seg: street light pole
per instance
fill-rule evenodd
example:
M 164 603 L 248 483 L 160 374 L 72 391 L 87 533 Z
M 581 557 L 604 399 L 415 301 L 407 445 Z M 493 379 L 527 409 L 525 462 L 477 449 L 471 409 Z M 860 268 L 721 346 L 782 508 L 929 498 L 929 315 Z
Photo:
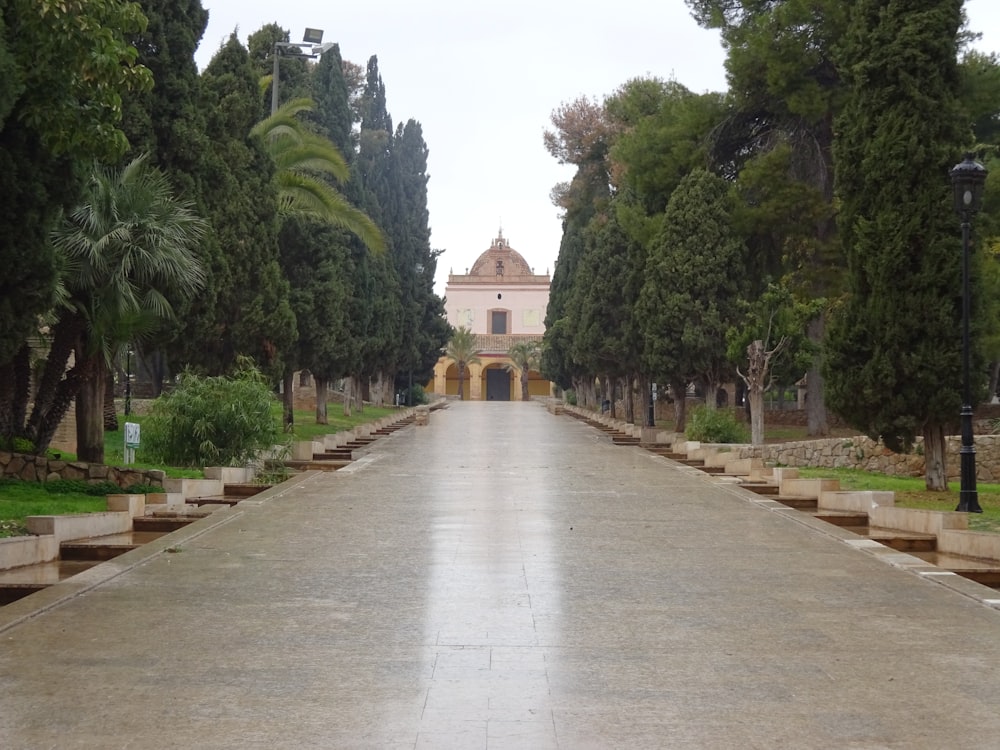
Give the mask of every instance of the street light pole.
M 124 394 L 125 399 L 124 404 L 124 415 L 129 416 L 131 412 L 131 360 L 133 352 L 132 348 L 130 346 L 127 350 L 126 380 Z
M 290 53 L 286 56 L 310 59 L 319 57 L 334 45 L 330 43 L 322 45 L 323 30 L 319 29 L 306 28 L 303 37 L 303 42 L 299 44 L 276 41 L 273 48 L 271 115 L 275 115 L 279 107 L 279 93 L 278 93 L 280 73 L 279 59 L 283 50 L 294 47 L 308 49 L 309 53 Z
M 962 239 L 962 332 L 963 402 L 961 410 L 960 485 L 960 500 L 956 511 L 981 513 L 976 485 L 976 469 L 971 386 L 970 324 L 971 312 L 970 245 L 972 216 L 979 210 L 987 171 L 983 166 L 974 160 L 972 153 L 967 153 L 964 160 L 949 172 L 953 188 L 955 210 L 961 218 Z

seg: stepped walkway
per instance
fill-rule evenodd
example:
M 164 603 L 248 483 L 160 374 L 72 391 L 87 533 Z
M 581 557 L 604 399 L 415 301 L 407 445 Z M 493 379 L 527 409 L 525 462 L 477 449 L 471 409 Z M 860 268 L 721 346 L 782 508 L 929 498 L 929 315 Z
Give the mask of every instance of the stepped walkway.
M 966 580 L 962 589 L 891 565 L 891 556 L 875 555 L 747 499 L 747 491 L 640 447 L 619 445 L 585 422 L 551 414 L 538 403 L 459 402 L 431 415 L 429 426 L 410 426 L 373 444 L 367 455 L 336 472 L 309 472 L 0 610 L 0 748 L 515 748 L 532 750 L 606 748 L 982 748 L 999 746 L 1000 594 Z

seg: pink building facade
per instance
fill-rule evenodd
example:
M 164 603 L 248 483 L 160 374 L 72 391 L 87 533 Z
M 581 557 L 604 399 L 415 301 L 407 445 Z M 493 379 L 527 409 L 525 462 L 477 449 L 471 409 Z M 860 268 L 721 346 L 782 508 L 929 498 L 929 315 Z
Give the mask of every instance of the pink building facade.
M 508 400 L 520 398 L 520 372 L 511 370 L 507 352 L 512 344 L 526 340 L 540 343 L 545 330 L 544 323 L 551 279 L 549 274 L 536 274 L 521 254 L 512 248 L 500 231 L 491 245 L 464 274 L 449 274 L 445 291 L 447 320 L 455 327 L 467 327 L 475 334 L 480 363 L 471 365 L 466 375 L 464 398 L 474 400 Z M 442 358 L 436 367 L 433 389 L 437 394 L 458 394 L 458 369 L 450 359 Z M 548 395 L 552 389 L 550 383 L 532 370 L 529 374 L 529 395 Z

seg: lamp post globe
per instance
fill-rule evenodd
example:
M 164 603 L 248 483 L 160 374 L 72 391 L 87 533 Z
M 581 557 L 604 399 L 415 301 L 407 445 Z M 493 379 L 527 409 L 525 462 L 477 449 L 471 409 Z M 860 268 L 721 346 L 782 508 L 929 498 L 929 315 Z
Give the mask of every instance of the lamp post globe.
M 967 153 L 963 161 L 956 165 L 950 172 L 955 210 L 961 219 L 962 237 L 962 367 L 963 371 L 961 423 L 960 472 L 961 479 L 958 511 L 981 513 L 976 485 L 976 469 L 970 372 L 970 327 L 971 305 L 970 262 L 970 241 L 972 217 L 980 209 L 987 172 L 984 166 L 975 160 L 972 153 Z

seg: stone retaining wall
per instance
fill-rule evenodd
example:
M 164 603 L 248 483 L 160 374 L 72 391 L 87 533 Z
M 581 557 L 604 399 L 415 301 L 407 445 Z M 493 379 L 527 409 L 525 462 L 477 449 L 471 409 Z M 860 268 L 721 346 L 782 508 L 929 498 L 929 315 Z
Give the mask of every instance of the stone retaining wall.
M 801 441 L 761 446 L 741 446 L 733 449 L 740 458 L 760 458 L 766 463 L 784 466 L 828 468 L 853 468 L 890 475 L 905 476 L 924 476 L 924 458 L 921 441 L 915 446 L 913 454 L 898 454 L 865 436 L 856 437 Z M 991 482 L 1000 481 L 1000 435 L 977 435 L 975 439 L 977 480 Z M 959 481 L 960 475 L 960 436 L 946 437 L 946 463 L 949 480 Z
M 139 484 L 162 487 L 165 476 L 164 471 L 100 465 L 52 459 L 45 457 L 0 451 L 0 476 L 20 479 L 26 481 L 52 481 L 62 479 L 86 481 L 93 484 L 101 482 L 110 482 L 124 488 Z

